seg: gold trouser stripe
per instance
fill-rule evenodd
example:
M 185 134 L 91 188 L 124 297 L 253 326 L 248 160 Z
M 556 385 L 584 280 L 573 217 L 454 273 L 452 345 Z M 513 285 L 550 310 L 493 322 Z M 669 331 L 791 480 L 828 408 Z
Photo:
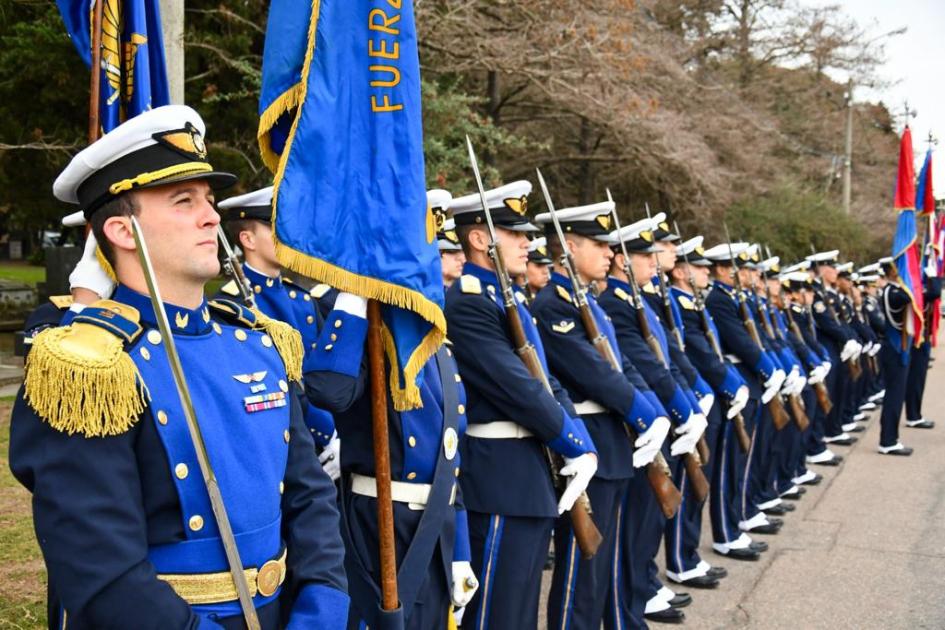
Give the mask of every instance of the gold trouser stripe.
M 110 194 L 115 195 L 128 190 L 162 180 L 169 177 L 195 173 L 208 172 L 212 171 L 213 167 L 209 164 L 205 162 L 189 162 L 174 165 L 166 168 L 151 172 L 142 173 L 133 178 L 121 180 L 110 185 L 109 190 Z
M 238 594 L 231 575 L 228 571 L 203 574 L 158 574 L 157 578 L 169 584 L 177 594 L 189 604 L 194 605 L 216 603 L 238 600 Z M 251 595 L 255 597 L 258 593 L 268 597 L 283 583 L 286 576 L 286 558 L 287 552 L 283 551 L 282 555 L 277 559 L 269 561 L 259 568 L 244 569 L 244 573 Z

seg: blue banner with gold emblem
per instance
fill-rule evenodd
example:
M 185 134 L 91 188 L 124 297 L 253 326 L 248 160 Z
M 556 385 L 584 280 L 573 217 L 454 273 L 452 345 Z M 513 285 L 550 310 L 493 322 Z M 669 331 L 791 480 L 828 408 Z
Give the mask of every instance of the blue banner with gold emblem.
M 445 338 L 444 297 L 433 215 L 426 205 L 418 48 L 411 0 L 322 0 L 312 3 L 295 0 L 275 0 L 270 7 L 264 54 L 260 114 L 259 142 L 264 161 L 275 174 L 274 229 L 279 260 L 288 268 L 343 290 L 385 303 L 384 314 L 387 355 L 392 366 L 391 393 L 396 408 L 402 410 L 421 404 L 416 380 L 421 368 Z
M 170 103 L 158 0 L 97 0 L 103 2 L 100 118 L 102 129 L 106 133 L 124 121 L 152 108 Z M 66 28 L 80 55 L 87 65 L 91 65 L 91 26 L 95 0 L 56 0 Z

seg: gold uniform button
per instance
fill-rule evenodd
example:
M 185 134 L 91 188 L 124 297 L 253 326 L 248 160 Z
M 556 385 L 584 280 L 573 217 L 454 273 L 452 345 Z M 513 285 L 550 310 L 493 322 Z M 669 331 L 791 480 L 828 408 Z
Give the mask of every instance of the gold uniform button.
M 460 474 L 460 468 L 458 467 L 457 466 L 454 470 L 454 476 L 458 478 Z
M 272 347 L 273 343 L 271 338 L 267 335 L 263 335 L 261 339 L 262 344 L 266 347 Z
M 455 382 L 459 383 L 462 382 L 461 376 L 458 373 L 454 375 L 455 379 Z
M 222 329 L 218 323 L 213 321 L 212 326 L 212 327 L 215 333 L 219 335 L 222 334 Z
M 335 328 L 339 328 L 342 326 L 342 322 L 339 318 L 338 320 L 335 320 L 334 326 Z
M 324 349 L 326 350 L 324 351 L 331 351 L 333 347 L 333 345 L 331 344 L 327 344 Z
M 290 433 L 288 429 L 287 428 L 284 432 L 284 441 L 287 443 L 289 443 L 290 439 Z
M 330 337 L 331 341 L 335 341 L 337 340 L 337 336 L 335 333 L 331 333 Z
M 412 480 L 416 478 L 417 477 L 417 473 L 413 472 L 409 472 L 406 477 L 408 480 Z
M 254 292 L 258 294 L 259 293 L 261 292 L 262 288 L 261 286 L 257 285 L 256 284 L 253 288 Z
M 241 342 L 246 340 L 247 339 L 247 335 L 245 331 L 241 329 L 235 329 L 234 334 L 235 338 Z
M 289 295 L 291 299 L 295 299 L 297 296 L 297 294 L 295 290 L 293 290 L 289 292 Z
M 146 361 L 150 359 L 150 351 L 145 347 L 140 348 L 140 353 L 142 357 Z
M 414 436 L 409 436 L 408 439 L 408 443 L 410 447 L 415 447 L 417 442 Z
M 285 483 L 280 481 L 279 486 L 279 493 L 281 496 L 284 492 L 284 488 L 285 488 L 284 484 Z
M 278 384 L 280 389 L 284 392 L 288 392 L 288 385 L 286 381 L 282 379 L 280 379 Z
M 175 474 L 177 478 L 183 480 L 188 476 L 189 471 L 187 465 L 183 463 L 180 463 L 175 466 Z
M 458 407 L 458 413 L 460 414 L 464 414 L 465 412 L 465 407 L 463 404 L 459 404 Z
M 311 349 L 314 350 L 318 349 L 317 348 L 317 343 L 312 343 L 311 345 Z
M 309 301 L 311 300 L 311 296 L 307 294 L 306 293 L 303 297 L 304 301 Z
M 315 320 L 314 316 L 310 315 L 308 316 L 307 316 L 306 320 L 308 324 L 313 324 Z
M 153 329 L 148 331 L 147 335 L 147 339 L 151 344 L 156 345 L 161 343 L 162 339 L 160 332 Z
M 203 528 L 204 522 L 202 516 L 198 515 L 194 515 L 189 519 L 188 524 L 191 530 L 196 532 Z
M 166 425 L 168 422 L 168 417 L 165 411 L 160 410 L 157 412 L 157 416 L 158 422 L 162 425 Z

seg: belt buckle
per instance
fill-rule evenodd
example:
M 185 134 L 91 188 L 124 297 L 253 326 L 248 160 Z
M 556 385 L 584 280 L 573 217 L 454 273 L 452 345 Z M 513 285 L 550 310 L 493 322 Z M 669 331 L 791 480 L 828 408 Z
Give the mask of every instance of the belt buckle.
M 282 572 L 282 568 L 279 560 L 269 560 L 261 566 L 256 575 L 257 592 L 264 597 L 268 597 L 274 594 L 280 585 Z

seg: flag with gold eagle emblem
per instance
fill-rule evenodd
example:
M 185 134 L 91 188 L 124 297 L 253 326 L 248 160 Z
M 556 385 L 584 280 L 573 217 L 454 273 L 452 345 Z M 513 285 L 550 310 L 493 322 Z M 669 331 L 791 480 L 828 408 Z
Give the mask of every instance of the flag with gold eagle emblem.
M 397 410 L 419 407 L 418 373 L 445 338 L 444 295 L 436 238 L 436 222 L 426 200 L 421 113 L 420 72 L 412 0 L 322 0 L 313 3 L 294 0 L 274 0 L 270 6 L 264 51 L 258 140 L 263 159 L 275 175 L 273 222 L 278 259 L 288 268 L 339 289 L 382 302 L 385 345 L 391 369 L 391 396 Z
M 158 0 L 56 0 L 67 30 L 80 55 L 87 65 L 91 65 L 91 26 L 96 2 L 103 2 L 100 98 L 100 120 L 103 132 L 107 133 L 126 120 L 152 108 L 170 104 Z

